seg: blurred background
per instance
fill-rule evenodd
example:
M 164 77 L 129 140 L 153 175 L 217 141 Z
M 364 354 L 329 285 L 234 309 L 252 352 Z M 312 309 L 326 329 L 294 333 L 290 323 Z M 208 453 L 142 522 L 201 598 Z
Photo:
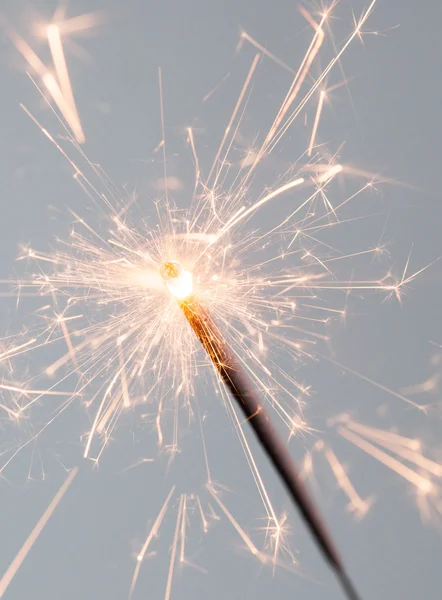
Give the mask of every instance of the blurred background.
M 65 47 L 71 80 L 86 139 L 85 150 L 91 162 L 99 163 L 117 186 L 136 193 L 138 213 L 152 215 L 162 172 L 162 157 L 154 151 L 162 137 L 158 88 L 158 67 L 162 68 L 168 171 L 182 184 L 174 196 L 183 207 L 192 191 L 193 167 L 184 128 L 192 125 L 196 133 L 202 166 L 210 166 L 256 49 L 244 43 L 240 53 L 234 53 L 243 30 L 292 68 L 296 70 L 311 38 L 311 29 L 294 2 L 174 0 L 154 1 L 73 0 L 64 7 L 69 17 L 98 11 L 96 26 L 68 37 Z M 127 598 L 137 554 L 173 483 L 177 490 L 150 556 L 143 563 L 133 598 L 164 598 L 179 494 L 204 493 L 204 469 L 198 432 L 190 427 L 172 467 L 164 456 L 156 459 L 152 426 L 135 413 L 125 414 L 98 466 L 82 460 L 83 436 L 89 421 L 81 406 L 74 406 L 12 461 L 0 479 L 0 574 L 4 572 L 73 466 L 80 465 L 79 473 L 5 594 L 5 599 L 114 599 Z M 347 210 L 346 218 L 367 217 L 330 233 L 329 241 L 345 252 L 388 242 L 393 272 L 400 275 L 411 252 L 410 272 L 416 271 L 442 256 L 440 178 L 442 40 L 440 34 L 442 8 L 437 0 L 392 2 L 378 0 L 361 40 L 355 40 L 330 78 L 329 85 L 347 82 L 330 93 L 322 114 L 318 137 L 333 152 L 339 150 L 341 162 L 397 183 L 381 183 Z M 323 460 L 315 464 L 315 493 L 363 599 L 440 598 L 442 546 L 436 519 L 423 524 L 414 492 L 404 480 L 338 436 L 326 426 L 329 418 L 346 410 L 360 421 L 421 439 L 433 459 L 442 461 L 440 389 L 409 397 L 430 407 L 426 414 L 327 360 L 314 360 L 299 367 L 299 376 L 313 390 L 306 416 L 316 433 L 290 442 L 294 458 L 300 463 L 317 438 L 325 438 L 345 465 L 360 496 L 374 499 L 370 511 L 359 521 L 345 509 L 348 502 Z M 55 238 L 70 234 L 70 209 L 87 214 L 89 202 L 72 177 L 72 168 L 22 110 L 22 103 L 53 133 L 61 130 L 26 73 L 26 66 L 4 27 L 1 37 L 2 90 L 0 98 L 2 213 L 0 217 L 1 280 L 13 279 L 25 273 L 26 265 L 15 261 L 23 244 L 49 251 Z M 331 345 L 324 350 L 332 359 L 398 393 L 437 376 L 441 366 L 441 263 L 436 263 L 410 284 L 401 304 L 380 294 L 354 294 L 346 322 L 330 323 Z M 254 448 L 277 512 L 287 511 L 293 532 L 289 539 L 299 564 L 299 574 L 263 566 L 249 554 L 228 519 L 221 517 L 204 536 L 196 518 L 189 528 L 188 563 L 176 567 L 171 598 L 278 598 L 341 599 L 342 594 L 260 450 Z M 226 488 L 222 497 L 240 524 L 255 539 L 263 539 L 259 497 L 236 437 L 215 393 L 201 386 L 213 477 Z M 266 131 L 293 75 L 267 58 L 260 64 L 251 101 L 241 129 L 245 146 Z M 49 0 L 19 1 L 2 2 L 3 23 L 14 27 L 46 64 L 51 60 L 47 44 L 39 35 L 39 26 L 49 22 L 60 5 Z M 309 140 L 302 124 L 290 131 L 266 168 L 275 181 L 304 151 Z M 19 306 L 5 291 L 0 310 L 2 336 L 18 331 L 39 301 L 24 297 Z M 330 23 L 338 47 L 347 37 L 366 4 L 357 0 L 338 4 Z M 21 434 L 2 415 L 1 444 L 6 452 Z M 322 67 L 333 57 L 333 46 L 329 43 L 319 61 Z M 344 183 L 333 191 L 332 202 L 349 193 Z M 203 100 L 229 72 L 228 78 L 208 100 Z M 250 193 L 260 195 L 258 176 Z M 156 460 L 127 469 L 145 457 Z M 320 5 L 304 5 L 313 15 Z M 359 258 L 352 263 L 357 280 Z M 39 371 L 39 363 L 21 367 Z

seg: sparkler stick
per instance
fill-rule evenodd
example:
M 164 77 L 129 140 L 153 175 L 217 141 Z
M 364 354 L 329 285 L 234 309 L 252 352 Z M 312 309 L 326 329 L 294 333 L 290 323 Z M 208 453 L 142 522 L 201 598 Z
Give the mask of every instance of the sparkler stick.
M 248 420 L 266 453 L 285 485 L 292 499 L 297 506 L 327 561 L 336 574 L 349 600 L 359 600 L 359 596 L 348 575 L 341 559 L 315 503 L 296 468 L 287 447 L 280 438 L 260 400 L 233 351 L 228 344 L 207 310 L 199 301 L 193 291 L 192 274 L 184 270 L 179 262 L 171 261 L 163 264 L 161 273 L 170 291 L 176 298 L 186 318 L 225 384 Z

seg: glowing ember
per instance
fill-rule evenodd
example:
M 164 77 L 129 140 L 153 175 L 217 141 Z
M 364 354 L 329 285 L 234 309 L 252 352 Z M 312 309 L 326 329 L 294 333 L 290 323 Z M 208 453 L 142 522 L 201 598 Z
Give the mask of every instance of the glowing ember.
M 180 300 L 187 298 L 192 293 L 193 289 L 192 273 L 183 269 L 182 265 L 177 261 L 168 261 L 163 264 L 160 270 L 162 276 L 171 294 Z

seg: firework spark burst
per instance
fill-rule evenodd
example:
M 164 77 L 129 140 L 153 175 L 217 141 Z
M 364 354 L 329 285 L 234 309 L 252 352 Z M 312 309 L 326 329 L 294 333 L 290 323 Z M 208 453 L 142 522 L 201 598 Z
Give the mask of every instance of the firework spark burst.
M 187 563 L 186 546 L 189 522 L 197 520 L 206 534 L 211 523 L 223 517 L 232 524 L 248 551 L 264 563 L 295 571 L 296 561 L 288 539 L 290 528 L 286 516 L 277 514 L 242 423 L 218 376 L 211 369 L 176 300 L 192 293 L 207 307 L 246 372 L 284 428 L 287 440 L 296 436 L 306 440 L 313 431 L 307 418 L 310 388 L 296 379 L 293 366 L 312 358 L 324 357 L 329 339 L 327 326 L 333 319 L 346 317 L 348 294 L 374 292 L 401 300 L 404 290 L 424 269 L 411 273 L 408 262 L 397 278 L 388 267 L 376 278 L 362 272 L 354 278 L 352 258 L 365 255 L 369 260 L 388 253 L 383 245 L 346 254 L 331 245 L 324 234 L 346 223 L 345 208 L 354 200 L 376 191 L 377 177 L 342 164 L 317 141 L 330 76 L 351 44 L 361 38 L 374 4 L 373 0 L 342 44 L 332 41 L 336 51 L 314 78 L 323 45 L 331 34 L 329 22 L 336 3 L 320 14 L 301 11 L 313 33 L 298 69 L 292 69 L 244 31 L 237 51 L 249 44 L 258 51 L 250 64 L 212 164 L 202 161 L 194 128 L 186 129 L 186 145 L 194 167 L 193 193 L 184 206 L 178 201 L 179 183 L 168 171 L 162 74 L 159 70 L 160 114 L 163 136 L 156 150 L 163 157 L 162 197 L 155 202 L 155 214 L 136 219 L 136 196 L 123 196 L 98 165 L 89 160 L 82 148 L 86 136 L 68 72 L 63 37 L 93 23 L 89 17 L 54 21 L 45 30 L 54 68 L 45 65 L 26 41 L 8 27 L 11 39 L 27 63 L 31 79 L 57 118 L 62 135 L 54 135 L 23 105 L 23 109 L 72 167 L 75 179 L 90 200 L 96 216 L 88 219 L 71 210 L 73 222 L 70 237 L 57 240 L 54 251 L 43 252 L 26 246 L 19 257 L 33 273 L 14 282 L 16 297 L 23 303 L 27 295 L 41 299 L 37 321 L 18 338 L 5 339 L 1 357 L 5 367 L 0 408 L 9 420 L 21 423 L 40 411 L 50 395 L 58 398 L 58 405 L 27 440 L 5 451 L 2 471 L 73 403 L 83 403 L 93 421 L 84 438 L 84 457 L 98 462 L 125 412 L 147 410 L 159 451 L 172 463 L 181 449 L 182 433 L 191 421 L 200 426 L 206 494 L 178 493 L 171 487 L 138 554 L 130 591 L 134 591 L 142 564 L 168 513 L 177 507 L 165 598 L 170 598 L 176 565 Z M 209 379 L 226 409 L 253 476 L 265 513 L 265 542 L 261 548 L 232 515 L 212 474 L 206 447 L 199 381 Z M 360 423 L 349 415 L 340 415 L 328 423 L 338 434 L 415 486 L 423 513 L 441 510 L 440 489 L 442 466 L 424 455 L 419 441 Z M 268 129 L 250 149 L 238 150 L 244 118 L 263 59 L 290 73 L 292 79 Z M 292 127 L 308 115 L 312 116 L 302 155 L 270 184 L 256 184 L 265 165 Z M 366 515 L 373 498 L 361 498 L 334 450 L 320 439 L 304 458 L 305 476 L 313 474 L 313 455 L 322 454 L 357 517 Z M 58 357 L 48 362 L 43 373 L 16 380 L 12 363 L 48 354 Z M 334 203 L 333 187 L 347 175 L 352 192 Z M 419 411 L 425 408 L 399 392 L 390 392 Z M 168 279 L 168 270 L 179 264 L 182 271 L 179 281 Z M 339 367 L 368 382 L 368 378 L 331 360 Z

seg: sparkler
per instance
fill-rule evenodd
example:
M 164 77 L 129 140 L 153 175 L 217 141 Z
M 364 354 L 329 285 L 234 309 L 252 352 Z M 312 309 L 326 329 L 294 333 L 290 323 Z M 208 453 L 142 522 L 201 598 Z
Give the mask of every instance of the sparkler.
M 284 359 L 322 357 L 317 343 L 330 339 L 316 328 L 325 326 L 333 316 L 344 317 L 348 307 L 320 301 L 322 292 L 349 294 L 354 290 L 383 292 L 401 298 L 402 289 L 423 270 L 410 274 L 408 261 L 401 277 L 395 278 L 388 272 L 379 276 L 339 277 L 336 266 L 354 257 L 382 255 L 383 247 L 343 254 L 318 235 L 339 225 L 339 211 L 365 191 L 373 189 L 377 177 L 344 165 L 317 146 L 329 75 L 353 39 L 362 36 L 362 28 L 375 4 L 373 0 L 344 41 L 311 84 L 312 67 L 326 38 L 328 16 L 335 4 L 315 18 L 301 8 L 314 33 L 299 69 L 295 71 L 243 31 L 240 44 L 250 43 L 257 49 L 211 166 L 202 165 L 192 127 L 187 129 L 187 143 L 196 169 L 191 202 L 181 211 L 173 204 L 172 170 L 166 165 L 165 114 L 161 100 L 162 138 L 157 147 L 164 156 L 164 175 L 154 188 L 164 191 L 164 200 L 157 203 L 158 226 L 139 222 L 133 227 L 128 213 L 136 198 L 122 198 L 100 166 L 90 162 L 80 145 L 86 139 L 69 76 L 61 35 L 77 28 L 82 20 L 50 25 L 46 32 L 54 69 L 46 67 L 26 42 L 12 31 L 10 36 L 32 71 L 33 80 L 63 126 L 62 139 L 51 134 L 26 107 L 22 108 L 73 168 L 75 180 L 100 212 L 100 226 L 71 211 L 75 222 L 69 239 L 60 240 L 56 250 L 44 253 L 25 247 L 20 259 L 38 261 L 36 273 L 17 282 L 20 299 L 28 295 L 50 298 L 37 311 L 45 326 L 30 328 L 25 337 L 10 343 L 0 355 L 7 362 L 54 345 L 60 351 L 41 376 L 18 382 L 5 377 L 0 386 L 7 399 L 0 404 L 9 419 L 19 421 L 51 395 L 63 400 L 30 440 L 14 448 L 1 470 L 29 443 L 76 400 L 93 411 L 92 424 L 85 437 L 84 457 L 98 461 L 113 433 L 121 413 L 136 406 L 154 406 L 153 423 L 159 448 L 173 458 L 179 447 L 179 412 L 183 405 L 191 417 L 200 410 L 194 405 L 197 338 L 258 436 L 350 598 L 358 597 L 284 444 L 280 441 L 263 406 L 271 405 L 290 436 L 310 430 L 302 415 L 309 388 L 297 381 L 270 350 L 284 348 Z M 411 447 L 391 434 L 347 419 L 338 422 L 337 433 L 417 487 L 425 500 L 439 499 L 440 489 L 429 478 L 441 478 L 440 466 L 423 456 L 420 447 Z M 291 84 L 262 140 L 239 157 L 235 147 L 257 69 L 263 56 L 291 74 Z M 205 488 L 254 556 L 278 566 L 278 552 L 285 552 L 295 562 L 284 538 L 283 518 L 278 517 L 228 395 L 223 396 L 260 494 L 266 515 L 266 544 L 270 538 L 271 557 L 258 549 L 222 501 L 212 479 L 202 430 L 207 477 Z M 256 193 L 252 184 L 259 170 L 300 115 L 312 126 L 307 147 L 301 158 Z M 324 444 L 321 449 L 352 510 L 362 517 L 370 503 L 360 497 L 341 462 L 329 446 Z M 189 494 L 180 495 L 165 599 L 170 598 L 175 560 L 184 561 Z M 344 174 L 362 176 L 365 183 L 335 205 L 329 197 L 330 186 Z M 140 552 L 131 587 L 135 586 L 142 561 L 173 502 L 173 486 Z M 259 211 L 285 198 L 289 204 L 270 226 L 244 229 Z M 420 405 L 326 356 L 328 361 L 420 410 Z M 195 500 L 206 533 L 209 519 L 200 499 Z M 312 123 L 304 112 L 311 100 L 318 102 Z M 311 474 L 312 456 L 306 456 L 304 474 Z M 172 412 L 172 434 L 165 426 Z M 164 90 L 160 72 L 160 100 Z
M 310 494 L 296 469 L 287 447 L 281 441 L 265 409 L 253 389 L 233 351 L 228 345 L 208 312 L 199 302 L 197 298 L 192 292 L 192 274 L 186 271 L 176 262 L 167 262 L 162 267 L 162 274 L 171 292 L 178 300 L 180 306 L 189 323 L 225 384 L 240 407 L 281 478 L 315 538 L 323 554 L 336 574 L 350 600 L 358 600 L 358 595 L 348 575 Z

